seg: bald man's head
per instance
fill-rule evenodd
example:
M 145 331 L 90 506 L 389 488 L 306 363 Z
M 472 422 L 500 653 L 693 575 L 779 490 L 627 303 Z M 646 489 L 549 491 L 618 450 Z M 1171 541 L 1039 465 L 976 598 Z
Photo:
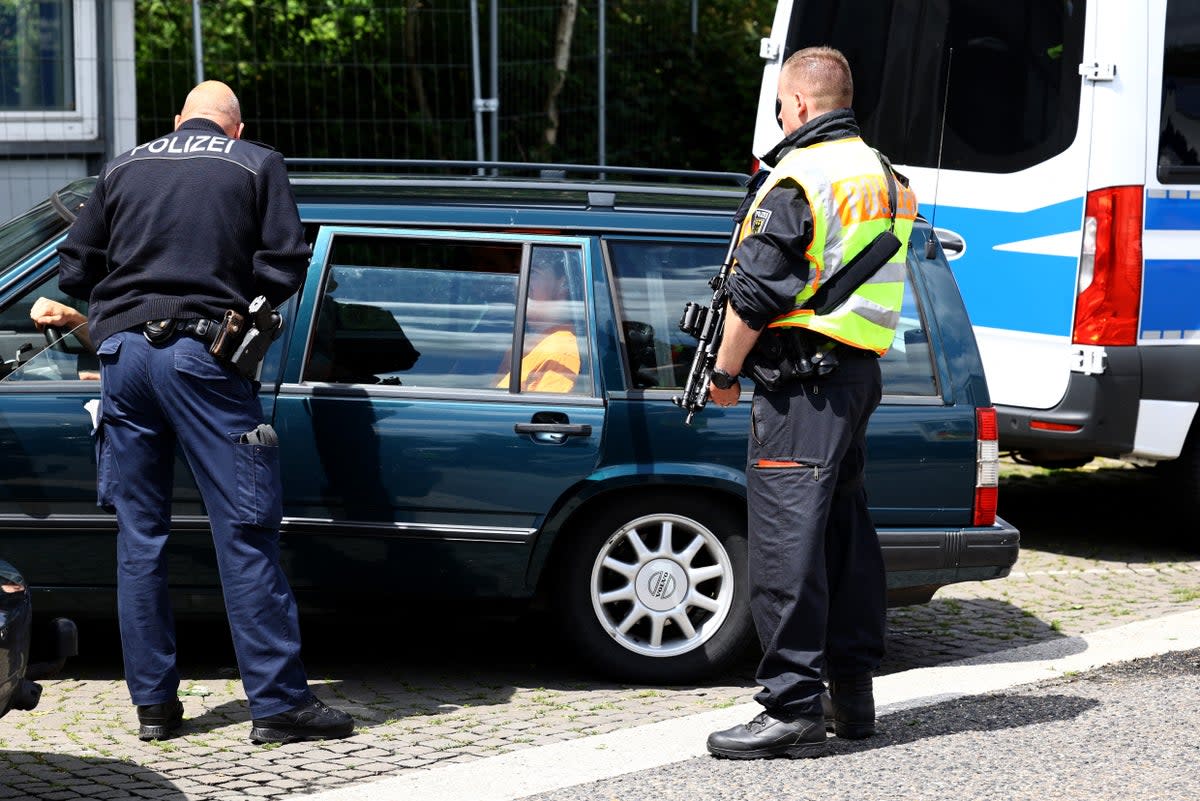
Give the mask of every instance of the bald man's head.
M 243 127 L 239 101 L 231 89 L 224 83 L 210 80 L 200 83 L 190 91 L 185 100 L 182 110 L 175 118 L 175 127 L 178 128 L 181 123 L 189 119 L 202 118 L 216 122 L 232 138 L 240 138 Z

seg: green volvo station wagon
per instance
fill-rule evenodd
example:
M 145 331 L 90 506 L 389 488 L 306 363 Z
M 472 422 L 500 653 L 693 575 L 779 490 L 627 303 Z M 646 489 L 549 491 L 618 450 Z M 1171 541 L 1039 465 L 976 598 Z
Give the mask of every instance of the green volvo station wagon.
M 711 298 L 707 283 L 723 259 L 747 176 L 631 168 L 479 163 L 296 160 L 288 165 L 314 254 L 302 290 L 281 309 L 286 326 L 261 367 L 261 401 L 281 440 L 284 483 L 283 562 L 304 614 L 407 606 L 435 616 L 441 605 L 462 602 L 536 604 L 551 611 L 586 663 L 620 679 L 653 682 L 693 681 L 729 666 L 755 639 L 748 611 L 744 470 L 750 394 L 730 410 L 709 405 L 688 425 L 672 398 L 681 392 L 697 343 L 677 327 L 684 303 Z M 928 225 L 919 220 L 909 250 L 902 321 L 882 366 L 885 394 L 869 428 L 868 494 L 885 555 L 892 604 L 922 603 L 948 583 L 1003 578 L 1017 559 L 1020 534 L 996 515 L 998 460 L 995 419 L 976 343 L 954 279 Z M 56 287 L 56 247 L 94 184 L 84 178 L 0 229 L 0 557 L 23 566 L 39 615 L 115 616 L 115 518 L 96 506 L 92 402 L 99 398 L 95 357 L 73 332 L 35 330 L 28 309 L 41 296 L 72 303 Z M 169 566 L 177 614 L 222 614 L 215 560 L 202 504 L 186 465 L 178 460 Z

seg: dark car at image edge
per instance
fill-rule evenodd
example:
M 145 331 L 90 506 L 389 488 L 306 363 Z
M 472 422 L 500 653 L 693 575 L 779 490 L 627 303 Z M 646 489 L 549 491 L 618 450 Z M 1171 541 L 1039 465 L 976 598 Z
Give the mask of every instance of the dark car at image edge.
M 696 342 L 677 329 L 684 303 L 711 297 L 707 282 L 720 266 L 747 176 L 652 169 L 497 163 L 292 160 L 288 168 L 314 255 L 302 290 L 281 309 L 286 326 L 262 365 L 260 396 L 266 417 L 279 433 L 284 471 L 282 560 L 305 614 L 391 606 L 433 619 L 449 604 L 510 602 L 547 608 L 588 666 L 628 681 L 693 681 L 725 668 L 754 641 L 747 607 L 744 473 L 750 392 L 732 409 L 704 408 L 689 427 L 674 402 L 690 366 Z M 1019 532 L 996 515 L 998 468 L 995 417 L 974 336 L 953 276 L 927 222 L 919 219 L 910 242 L 901 324 L 882 365 L 885 395 L 869 426 L 867 489 L 887 566 L 892 605 L 926 602 L 945 584 L 1002 578 L 1018 558 Z M 0 455 L 0 550 L 37 578 L 36 603 L 43 614 L 114 615 L 114 518 L 95 506 L 94 425 L 85 404 L 99 397 L 93 356 L 71 332 L 37 332 L 27 309 L 39 295 L 69 302 L 56 288 L 56 247 L 95 181 L 83 178 L 0 230 Z M 177 614 L 219 615 L 222 609 L 214 557 L 198 493 L 183 461 L 177 460 L 169 570 Z M 559 375 L 543 379 L 538 350 L 550 344 Z M 555 275 L 558 295 L 547 301 L 535 289 L 544 273 Z
M 0 718 L 14 710 L 27 711 L 37 708 L 43 691 L 37 680 L 54 676 L 64 666 L 67 658 L 77 655 L 78 636 L 74 622 L 65 618 L 55 618 L 35 627 L 29 586 L 14 566 L 0 559 Z

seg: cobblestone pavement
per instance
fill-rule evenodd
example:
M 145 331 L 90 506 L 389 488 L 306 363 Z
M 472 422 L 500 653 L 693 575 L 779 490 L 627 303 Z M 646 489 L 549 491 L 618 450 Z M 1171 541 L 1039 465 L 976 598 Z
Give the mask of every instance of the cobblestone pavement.
M 341 741 L 258 748 L 248 742 L 249 716 L 223 632 L 182 626 L 180 640 L 186 720 L 181 736 L 156 744 L 136 739 L 136 719 L 120 676 L 120 659 L 115 650 L 71 662 L 61 677 L 46 682 L 41 704 L 33 713 L 12 713 L 0 721 L 0 799 L 216 799 L 275 798 L 339 786 L 438 763 L 458 762 L 745 702 L 754 691 L 752 655 L 729 674 L 701 687 L 625 686 L 593 680 L 584 668 L 560 653 L 547 625 L 535 616 L 508 625 L 455 618 L 452 632 L 435 632 L 430 623 L 398 618 L 394 624 L 322 626 L 304 631 L 310 673 L 321 698 L 351 712 L 360 723 L 355 737 Z M 1174 545 L 1174 531 L 1150 527 L 1147 504 L 1154 479 L 1139 472 L 1103 464 L 1099 470 L 1023 476 L 1011 468 L 1001 490 L 1001 513 L 1022 530 L 1023 548 L 1017 566 L 1006 580 L 944 587 L 930 604 L 890 611 L 889 655 L 881 672 L 895 672 L 1183 611 L 1200 606 L 1200 554 Z

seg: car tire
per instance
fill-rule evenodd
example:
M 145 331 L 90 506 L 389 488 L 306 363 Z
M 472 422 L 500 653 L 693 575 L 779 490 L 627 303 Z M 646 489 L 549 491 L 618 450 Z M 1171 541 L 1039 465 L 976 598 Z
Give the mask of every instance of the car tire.
M 618 679 L 639 683 L 685 683 L 712 676 L 726 669 L 745 652 L 754 635 L 749 612 L 746 559 L 746 526 L 744 517 L 729 506 L 701 496 L 658 496 L 603 501 L 603 511 L 571 538 L 559 578 L 560 618 L 566 635 L 574 642 L 585 662 Z

